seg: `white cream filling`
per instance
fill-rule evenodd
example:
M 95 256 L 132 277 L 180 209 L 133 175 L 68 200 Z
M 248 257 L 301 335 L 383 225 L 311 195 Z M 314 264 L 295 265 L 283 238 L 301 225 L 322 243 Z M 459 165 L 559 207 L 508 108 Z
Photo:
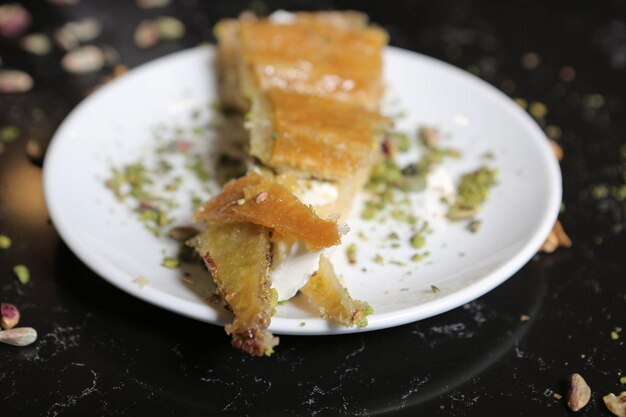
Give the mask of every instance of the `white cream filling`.
M 279 301 L 287 300 L 293 297 L 308 281 L 312 274 L 317 271 L 319 264 L 319 258 L 322 253 L 328 257 L 335 251 L 336 247 L 328 248 L 322 251 L 309 252 L 301 241 L 293 245 L 289 254 L 270 274 L 272 286 L 277 292 Z M 333 203 L 338 197 L 338 189 L 336 185 L 328 182 L 310 179 L 298 179 L 293 193 L 305 205 L 321 206 Z
M 307 205 L 318 206 L 322 206 L 334 203 L 338 197 L 338 189 L 335 184 L 324 181 L 309 179 L 300 179 L 296 181 L 296 186 L 293 191 L 294 195 L 303 203 Z
M 336 247 L 328 248 L 322 251 L 312 252 L 308 252 L 302 243 L 296 243 L 292 248 L 291 252 L 287 258 L 277 266 L 274 270 L 270 272 L 270 278 L 272 282 L 272 287 L 278 292 L 278 301 L 283 301 L 292 298 L 297 292 L 301 288 L 306 284 L 311 276 L 317 271 L 319 264 L 319 257 L 323 254 L 328 257 L 335 251 Z

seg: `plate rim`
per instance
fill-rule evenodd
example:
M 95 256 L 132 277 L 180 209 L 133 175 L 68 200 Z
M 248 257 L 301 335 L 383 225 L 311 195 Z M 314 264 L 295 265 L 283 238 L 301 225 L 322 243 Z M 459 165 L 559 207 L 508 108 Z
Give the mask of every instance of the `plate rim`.
M 303 319 L 279 317 L 273 316 L 269 330 L 277 334 L 286 335 L 329 335 L 371 331 L 398 326 L 431 317 L 456 308 L 489 292 L 513 276 L 534 256 L 550 232 L 558 216 L 562 197 L 562 178 L 559 164 L 550 147 L 547 137 L 531 117 L 507 96 L 489 83 L 452 65 L 417 52 L 390 46 L 385 49 L 385 60 L 394 54 L 407 59 L 419 59 L 436 69 L 460 78 L 462 82 L 477 85 L 481 91 L 506 109 L 525 130 L 542 152 L 538 154 L 547 168 L 549 175 L 546 179 L 547 187 L 552 190 L 549 201 L 545 204 L 541 221 L 531 236 L 519 250 L 506 262 L 475 282 L 446 296 L 436 298 L 414 306 L 394 311 L 369 316 L 369 325 L 364 328 L 355 327 L 347 328 L 330 325 L 324 318 L 306 318 L 306 327 L 299 326 Z M 63 139 L 68 133 L 74 121 L 95 101 L 112 86 L 127 82 L 167 61 L 180 59 L 184 56 L 206 53 L 212 59 L 216 50 L 213 45 L 202 45 L 172 53 L 135 67 L 128 74 L 105 85 L 80 102 L 60 124 L 50 141 L 43 165 L 43 185 L 45 202 L 52 222 L 61 238 L 74 254 L 90 269 L 113 286 L 137 298 L 172 312 L 201 321 L 222 326 L 218 313 L 213 307 L 177 297 L 149 286 L 141 288 L 114 264 L 99 259 L 82 246 L 65 221 L 52 195 L 54 189 L 52 173 Z

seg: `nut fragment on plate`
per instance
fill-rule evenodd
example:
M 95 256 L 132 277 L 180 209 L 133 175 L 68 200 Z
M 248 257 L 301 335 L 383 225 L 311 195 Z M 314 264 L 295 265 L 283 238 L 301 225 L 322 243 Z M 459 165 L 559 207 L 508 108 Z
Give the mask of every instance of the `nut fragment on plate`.
M 578 411 L 587 405 L 591 397 L 591 389 L 581 375 L 577 373 L 575 373 L 569 376 L 568 383 L 567 404 L 570 409 L 575 412 Z
M 557 220 L 552 229 L 550 233 L 539 250 L 546 253 L 550 253 L 554 252 L 557 248 L 562 247 L 568 248 L 572 246 L 572 242 L 568 236 L 565 232 L 559 220 Z
M 18 70 L 0 70 L 0 93 L 20 93 L 29 91 L 33 86 L 33 80 L 31 76 L 25 72 Z
M 611 393 L 603 397 L 603 400 L 609 411 L 618 417 L 626 417 L 626 391 L 623 391 L 617 396 Z

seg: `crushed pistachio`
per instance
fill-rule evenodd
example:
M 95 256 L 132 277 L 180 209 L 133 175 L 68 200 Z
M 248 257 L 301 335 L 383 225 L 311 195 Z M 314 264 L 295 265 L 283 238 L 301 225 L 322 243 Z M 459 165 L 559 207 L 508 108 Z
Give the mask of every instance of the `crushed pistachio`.
M 435 294 L 440 292 L 441 291 L 437 286 L 433 285 L 431 285 L 430 288 L 433 293 L 435 293 Z
M 166 268 L 173 269 L 177 268 L 180 264 L 180 262 L 177 258 L 169 257 L 165 257 L 162 262 L 162 266 Z
M 300 322 L 299 325 L 300 327 L 304 327 L 306 324 L 306 322 Z
M 28 268 L 24 265 L 19 264 L 21 265 L 18 265 L 14 266 L 13 271 L 18 280 L 23 284 L 27 284 L 30 280 L 30 273 Z
M 348 261 L 350 265 L 356 264 L 357 260 L 356 258 L 357 254 L 357 246 L 355 243 L 351 243 L 347 248 L 346 250 L 346 254 Z
M 416 249 L 422 248 L 425 244 L 426 241 L 424 236 L 420 233 L 416 233 L 411 237 L 410 242 L 411 246 Z
M 626 376 L 621 376 L 619 380 L 621 384 L 626 384 Z
M 461 179 L 458 187 L 456 200 L 449 209 L 447 216 L 452 221 L 467 219 L 471 218 L 478 213 L 482 205 L 488 196 L 490 189 L 496 182 L 497 171 L 483 166 L 477 170 L 466 174 Z
M 7 144 L 11 143 L 17 140 L 20 136 L 21 130 L 16 126 L 3 126 L 0 130 L 0 142 Z
M 204 161 L 201 155 L 197 154 L 192 156 L 190 162 L 186 164 L 186 168 L 191 172 L 202 182 L 208 181 L 211 177 L 211 176 L 205 167 Z
M 414 262 L 418 262 L 425 258 L 423 254 L 415 253 L 411 258 L 412 261 Z
M 374 258 L 374 262 L 378 264 L 382 264 L 384 263 L 384 259 L 383 258 L 380 254 L 376 254 Z
M 0 235 L 0 249 L 5 250 L 10 248 L 12 244 L 12 240 L 8 236 L 4 235 Z
M 482 221 L 478 220 L 473 220 L 468 223 L 467 228 L 471 233 L 477 233 L 480 228 Z
M 241 205 L 240 206 L 245 204 L 246 202 L 245 198 L 241 198 L 236 201 L 237 205 Z
M 611 340 L 615 340 L 614 341 L 619 339 L 619 333 L 616 331 L 611 331 L 610 336 Z

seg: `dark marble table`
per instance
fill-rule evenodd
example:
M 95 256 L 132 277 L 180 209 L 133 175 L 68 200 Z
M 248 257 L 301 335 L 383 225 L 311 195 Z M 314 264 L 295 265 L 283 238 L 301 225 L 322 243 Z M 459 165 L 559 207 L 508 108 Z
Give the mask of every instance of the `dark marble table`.
M 166 312 L 119 291 L 89 270 L 62 242 L 48 218 L 42 192 L 41 160 L 32 149 L 33 140 L 45 147 L 61 120 L 111 68 L 90 75 L 69 75 L 58 65 L 63 52 L 57 48 L 41 58 L 19 49 L 17 40 L 0 39 L 2 66 L 21 69 L 32 75 L 36 85 L 30 92 L 0 96 L 0 125 L 20 128 L 18 140 L 3 144 L 0 156 L 0 233 L 12 237 L 13 247 L 0 253 L 0 299 L 20 306 L 24 324 L 38 329 L 39 341 L 21 349 L 0 344 L 0 412 L 3 416 L 172 415 L 283 415 L 564 416 L 570 413 L 557 394 L 565 394 L 567 375 L 579 371 L 593 388 L 591 402 L 579 415 L 609 415 L 601 399 L 605 393 L 626 390 L 619 377 L 626 374 L 625 332 L 611 338 L 611 332 L 626 325 L 626 6 L 625 2 L 520 1 L 279 1 L 261 2 L 176 0 L 164 9 L 140 10 L 133 1 L 84 0 L 75 5 L 57 6 L 43 0 L 21 2 L 33 15 L 31 30 L 50 34 L 64 22 L 91 15 L 103 23 L 103 32 L 93 43 L 111 45 L 129 68 L 163 55 L 213 39 L 211 27 L 218 20 L 250 6 L 257 10 L 339 8 L 362 9 L 391 33 L 391 44 L 426 54 L 471 71 L 516 99 L 546 104 L 548 113 L 538 121 L 563 148 L 564 210 L 560 218 L 575 245 L 548 255 L 538 255 L 502 286 L 475 301 L 437 317 L 387 330 L 330 337 L 282 337 L 280 348 L 271 358 L 253 359 L 231 349 L 223 329 Z M 145 50 L 137 48 L 132 41 L 135 26 L 143 18 L 165 14 L 179 17 L 187 27 L 185 37 Z M 13 277 L 12 267 L 24 263 L 31 271 L 31 281 L 24 286 Z

